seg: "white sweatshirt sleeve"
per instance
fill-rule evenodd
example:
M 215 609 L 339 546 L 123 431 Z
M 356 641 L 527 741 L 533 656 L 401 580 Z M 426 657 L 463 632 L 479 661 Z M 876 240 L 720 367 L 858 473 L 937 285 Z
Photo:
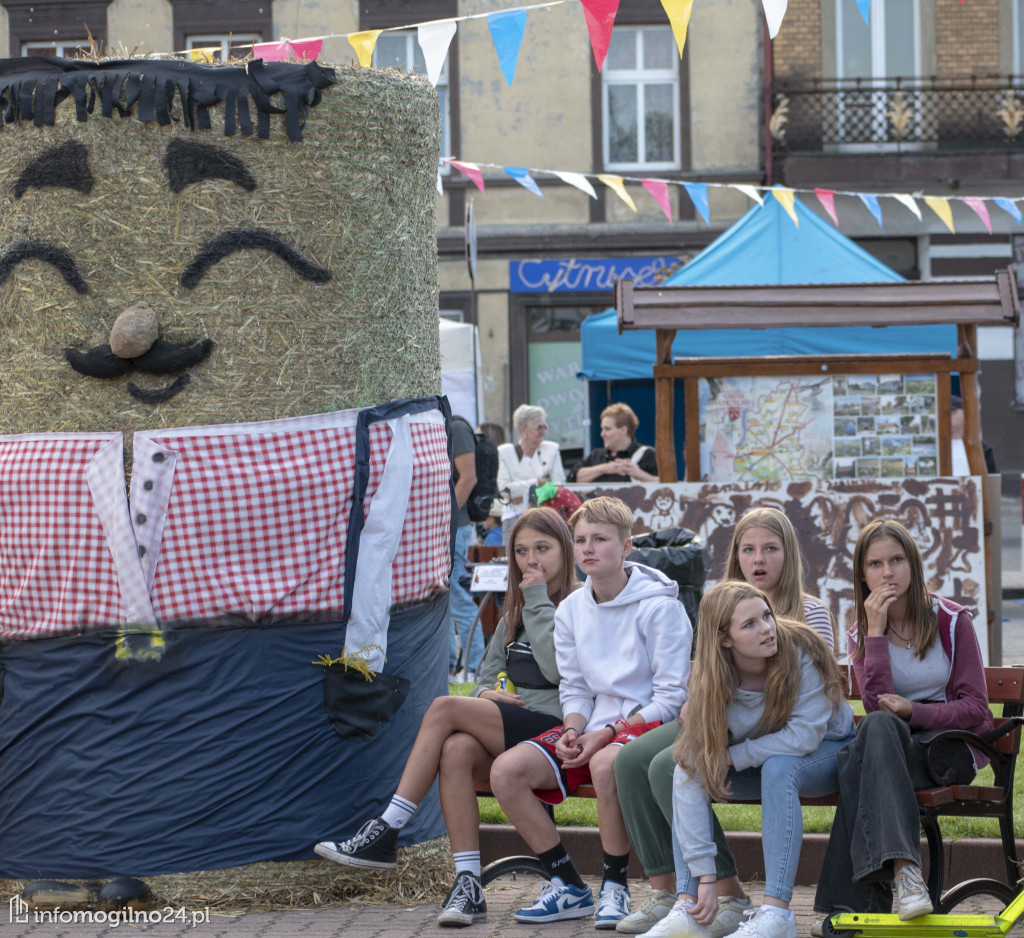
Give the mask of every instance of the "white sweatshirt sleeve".
M 594 710 L 595 696 L 582 674 L 577 654 L 573 614 L 577 605 L 581 605 L 582 591 L 577 591 L 561 603 L 555 613 L 555 624 L 554 639 L 556 660 L 560 676 L 559 695 L 563 714 L 580 713 L 588 723 Z
M 692 639 L 692 627 L 684 607 L 678 600 L 666 597 L 655 605 L 640 624 L 641 635 L 646 643 L 648 656 L 653 666 L 652 701 L 639 711 L 645 722 L 660 721 L 664 723 L 676 720 L 686 699 Z

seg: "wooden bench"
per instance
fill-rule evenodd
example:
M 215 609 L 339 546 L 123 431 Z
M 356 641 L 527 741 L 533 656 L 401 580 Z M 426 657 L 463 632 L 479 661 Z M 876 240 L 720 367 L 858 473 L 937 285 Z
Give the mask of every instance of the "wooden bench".
M 989 701 L 999 709 L 994 716 L 995 727 L 984 739 L 958 730 L 935 734 L 936 738 L 963 739 L 990 758 L 994 776 L 992 785 L 946 785 L 917 791 L 917 798 L 929 851 L 928 888 L 937 912 L 948 912 L 965 899 L 978 894 L 993 895 L 1006 904 L 1018 893 L 1017 884 L 1021 876 L 1013 827 L 1013 784 L 1024 716 L 1024 667 L 989 667 L 984 670 Z M 972 879 L 958 884 L 943 894 L 944 856 L 939 819 L 944 816 L 994 818 L 998 821 L 1006 871 L 1006 881 L 986 878 Z M 515 856 L 494 861 L 483 870 L 482 879 L 484 885 L 507 873 L 528 872 L 546 877 L 546 871 L 535 857 Z M 849 700 L 860 700 L 860 692 L 851 670 L 844 667 Z M 802 805 L 836 805 L 835 795 L 801 799 Z M 593 798 L 597 795 L 591 785 L 578 788 L 573 797 Z M 477 795 L 487 796 L 491 794 L 485 782 L 477 782 Z

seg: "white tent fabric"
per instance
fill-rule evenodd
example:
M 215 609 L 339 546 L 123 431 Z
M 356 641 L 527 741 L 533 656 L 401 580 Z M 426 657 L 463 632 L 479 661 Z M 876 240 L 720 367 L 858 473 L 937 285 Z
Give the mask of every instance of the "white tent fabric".
M 477 327 L 473 325 L 441 318 L 439 322 L 442 378 L 442 393 L 448 397 L 453 414 L 463 417 L 476 427 L 483 416 L 481 360 Z

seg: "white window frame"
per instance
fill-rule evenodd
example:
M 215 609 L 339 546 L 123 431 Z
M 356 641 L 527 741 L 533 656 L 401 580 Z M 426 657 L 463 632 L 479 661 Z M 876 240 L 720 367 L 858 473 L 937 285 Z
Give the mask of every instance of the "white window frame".
M 39 54 L 32 50 L 55 49 L 54 55 L 58 57 L 67 57 L 69 53 L 73 53 L 81 50 L 88 51 L 91 44 L 88 38 L 84 37 L 80 39 L 65 39 L 49 41 L 41 40 L 26 41 L 21 43 L 21 52 L 22 58 Z
M 1012 64 L 1013 74 L 1020 75 L 1024 64 L 1024 0 L 1013 0 L 1011 8 L 1012 30 L 1012 51 L 1013 55 Z
M 632 34 L 636 45 L 636 61 L 639 66 L 633 69 L 614 69 L 606 62 L 601 74 L 602 161 L 605 169 L 626 171 L 639 170 L 681 170 L 680 72 L 678 64 L 674 61 L 670 69 L 646 69 L 640 66 L 643 61 L 643 32 L 660 28 L 670 33 L 670 26 L 651 25 L 621 26 L 616 29 L 616 37 Z M 669 161 L 646 161 L 642 159 L 646 144 L 645 133 L 644 91 L 647 84 L 672 84 L 673 159 Z M 613 162 L 610 158 L 609 88 L 622 85 L 635 85 L 637 97 L 637 154 L 640 158 L 634 162 Z
M 445 105 L 441 109 L 441 156 L 451 156 L 451 114 L 452 92 L 449 80 L 449 56 L 446 56 L 436 87 L 445 91 Z M 418 43 L 417 31 L 413 30 L 388 30 L 382 35 L 404 38 L 406 47 L 404 71 L 416 74 L 415 55 Z M 446 163 L 440 163 L 439 171 L 443 176 L 451 173 L 451 167 Z M 376 48 L 373 57 L 373 66 L 378 66 Z
M 185 42 L 186 50 L 190 51 L 194 49 L 204 48 L 219 47 L 220 61 L 227 61 L 230 49 L 247 46 L 264 41 L 259 33 L 231 33 L 229 34 L 192 34 L 186 35 Z

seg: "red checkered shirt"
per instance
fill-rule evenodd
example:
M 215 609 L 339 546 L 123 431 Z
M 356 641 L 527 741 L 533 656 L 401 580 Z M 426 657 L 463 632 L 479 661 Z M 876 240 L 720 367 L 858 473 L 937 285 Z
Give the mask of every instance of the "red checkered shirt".
M 212 625 L 328 621 L 340 618 L 344 597 L 345 555 L 353 488 L 356 410 L 263 423 L 140 432 L 135 435 L 130 499 L 125 498 L 122 434 L 44 434 L 0 437 L 0 640 L 15 640 L 73 633 L 97 627 L 189 621 Z M 392 564 L 391 607 L 420 602 L 446 586 L 450 559 L 450 470 L 443 417 L 436 411 L 410 417 L 412 480 L 397 550 Z M 392 442 L 392 431 L 384 421 L 370 425 L 370 472 L 364 508 L 369 519 Z

